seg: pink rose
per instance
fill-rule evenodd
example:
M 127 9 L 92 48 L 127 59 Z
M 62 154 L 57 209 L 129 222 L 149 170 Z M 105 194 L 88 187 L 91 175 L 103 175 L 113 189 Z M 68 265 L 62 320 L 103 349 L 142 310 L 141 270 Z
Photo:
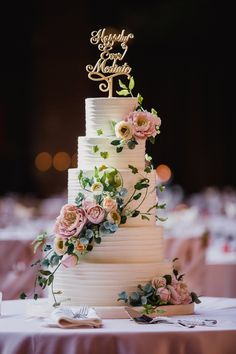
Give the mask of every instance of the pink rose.
M 170 302 L 170 303 L 175 305 L 180 304 L 181 304 L 181 298 L 177 291 L 175 289 L 172 285 L 168 285 L 167 287 L 169 290 L 171 295 Z
M 104 220 L 105 214 L 105 210 L 98 204 L 91 204 L 85 208 L 86 212 L 87 219 L 91 222 L 95 224 L 99 224 L 100 223 Z
M 167 303 L 170 299 L 170 293 L 168 289 L 163 287 L 159 287 L 156 292 L 156 294 L 160 296 L 161 301 Z
M 151 284 L 152 282 L 152 287 L 156 289 L 162 287 L 166 287 L 166 279 L 163 277 L 155 277 L 157 278 L 153 278 Z
M 87 219 L 85 212 L 82 208 L 79 208 L 75 205 L 71 204 L 67 204 L 62 207 L 62 208 L 59 216 L 57 217 L 56 222 L 54 228 L 54 232 L 58 235 L 65 238 L 69 238 L 73 236 L 77 236 L 80 232 L 86 223 Z
M 75 267 L 78 263 L 78 259 L 77 255 L 73 254 L 65 254 L 62 258 L 61 262 L 64 267 L 67 268 Z
M 157 133 L 157 128 L 161 125 L 161 121 L 160 118 L 153 114 L 147 111 L 141 111 L 140 110 L 129 113 L 129 115 L 125 117 L 125 121 L 126 121 L 132 124 L 134 129 L 134 136 L 138 139 L 146 139 L 150 137 L 155 137 Z
M 180 296 L 181 302 L 183 304 L 187 304 L 191 303 L 192 299 L 189 292 L 188 287 L 186 283 L 182 281 L 179 281 L 177 285 L 176 290 L 179 296 Z

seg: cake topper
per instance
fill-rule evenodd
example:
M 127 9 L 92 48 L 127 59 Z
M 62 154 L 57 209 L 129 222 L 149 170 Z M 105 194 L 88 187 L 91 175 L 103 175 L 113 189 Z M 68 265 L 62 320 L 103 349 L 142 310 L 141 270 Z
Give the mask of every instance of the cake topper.
M 99 89 L 104 92 L 109 92 L 109 97 L 112 97 L 113 83 L 113 77 L 122 75 L 126 75 L 129 80 L 130 78 L 130 73 L 132 69 L 125 61 L 121 66 L 119 62 L 123 60 L 128 49 L 128 40 L 134 38 L 134 35 L 131 33 L 126 35 L 124 28 L 119 34 L 113 33 L 107 34 L 105 28 L 92 32 L 90 40 L 91 43 L 98 46 L 99 51 L 101 51 L 100 57 L 94 66 L 90 64 L 85 67 L 88 72 L 88 76 L 91 80 L 96 81 L 106 81 L 99 84 Z M 120 44 L 121 51 L 114 52 L 113 50 L 115 44 Z

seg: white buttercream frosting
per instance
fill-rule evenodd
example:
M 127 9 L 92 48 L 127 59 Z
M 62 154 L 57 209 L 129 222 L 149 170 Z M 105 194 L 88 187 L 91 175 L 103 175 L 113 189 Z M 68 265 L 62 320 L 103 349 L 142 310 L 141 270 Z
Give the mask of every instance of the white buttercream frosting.
M 87 98 L 85 101 L 86 132 L 86 137 L 96 137 L 98 128 L 102 130 L 105 136 L 109 136 L 114 135 L 111 124 L 112 120 L 116 122 L 123 120 L 130 112 L 135 110 L 138 105 L 138 101 L 136 97 L 117 97 L 107 98 Z
M 116 151 L 116 147 L 111 144 L 111 141 L 114 140 L 114 137 L 78 137 L 78 167 L 81 169 L 87 169 L 94 168 L 94 166 L 99 166 L 103 164 L 111 166 L 118 169 L 123 169 L 128 168 L 128 164 L 132 164 L 139 169 L 144 169 L 145 165 L 145 142 L 141 141 L 133 150 L 129 149 L 126 144 L 122 151 L 118 153 Z M 109 157 L 105 159 L 100 156 L 101 151 L 102 152 L 107 152 Z M 95 154 L 93 151 L 93 146 L 97 146 L 99 150 Z
M 103 235 L 101 244 L 95 244 L 93 250 L 86 255 L 80 257 L 78 266 L 71 268 L 65 268 L 61 266 L 55 274 L 54 291 L 61 290 L 63 295 L 58 295 L 58 302 L 68 297 L 70 305 L 79 305 L 85 303 L 91 306 L 118 306 L 124 304 L 117 301 L 118 295 L 121 291 L 131 292 L 136 291 L 138 284 L 145 284 L 154 277 L 172 273 L 172 264 L 164 261 L 163 240 L 163 229 L 155 224 L 155 207 L 149 220 L 143 220 L 140 216 L 127 219 L 127 223 L 123 225 L 113 234 Z M 141 206 L 139 204 L 145 194 L 145 190 L 141 191 L 143 197 L 129 205 L 131 210 L 137 208 L 142 212 L 146 212 L 151 207 L 156 204 L 156 176 L 154 171 L 148 174 L 143 173 L 145 165 L 145 141 L 140 142 L 133 150 L 125 146 L 122 152 L 116 153 L 116 147 L 110 144 L 115 138 L 111 123 L 122 120 L 138 106 L 137 98 L 87 98 L 86 103 L 86 137 L 78 137 L 78 169 L 69 169 L 68 178 L 68 202 L 73 204 L 79 192 L 89 195 L 80 185 L 78 178 L 79 170 L 89 177 L 93 174 L 94 167 L 104 165 L 117 168 L 122 176 L 124 187 L 128 189 L 127 201 L 133 191 L 133 187 L 141 178 L 146 177 L 150 180 L 147 193 Z M 128 167 L 129 164 L 134 166 L 140 171 L 134 175 Z M 99 153 L 106 152 L 110 156 L 104 160 Z M 99 128 L 104 132 L 100 137 L 96 132 Z M 94 145 L 98 151 L 94 152 Z

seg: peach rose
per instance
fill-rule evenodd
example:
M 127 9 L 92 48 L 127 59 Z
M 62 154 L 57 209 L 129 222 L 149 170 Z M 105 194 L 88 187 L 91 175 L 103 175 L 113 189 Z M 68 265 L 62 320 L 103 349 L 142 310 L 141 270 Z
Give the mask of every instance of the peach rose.
M 64 267 L 67 268 L 75 267 L 78 263 L 79 258 L 78 257 L 76 254 L 65 254 L 63 257 L 61 262 Z
M 155 137 L 157 133 L 158 128 L 161 124 L 161 122 L 160 118 L 153 114 L 147 111 L 143 111 L 140 110 L 132 112 L 126 117 L 125 116 L 125 120 L 133 125 L 134 132 L 133 135 L 138 139 L 146 139 L 150 137 Z
M 152 287 L 156 289 L 160 287 L 166 287 L 166 279 L 163 277 L 155 277 L 154 279 L 153 277 L 151 284 L 152 282 Z
M 184 304 L 189 304 L 192 300 L 192 299 L 189 292 L 188 287 L 186 283 L 182 281 L 179 281 L 176 287 L 176 290 L 179 295 L 181 299 L 181 303 Z
M 86 248 L 86 246 L 78 240 L 77 240 L 75 245 L 75 249 L 80 252 L 83 252 Z
M 160 296 L 161 301 L 162 301 L 166 303 L 170 300 L 171 296 L 170 297 L 170 292 L 167 288 L 161 287 L 159 287 L 156 292 L 156 294 Z
M 77 236 L 83 228 L 87 221 L 87 216 L 86 218 L 85 212 L 82 208 L 78 208 L 76 205 L 72 204 L 67 204 L 62 207 L 62 208 L 59 216 L 57 217 L 56 222 L 54 227 L 54 231 L 57 235 L 65 238 L 69 238 L 73 236 Z
M 117 205 L 116 200 L 110 197 L 105 197 L 103 201 L 103 207 L 107 212 L 111 212 L 110 211 L 117 208 Z

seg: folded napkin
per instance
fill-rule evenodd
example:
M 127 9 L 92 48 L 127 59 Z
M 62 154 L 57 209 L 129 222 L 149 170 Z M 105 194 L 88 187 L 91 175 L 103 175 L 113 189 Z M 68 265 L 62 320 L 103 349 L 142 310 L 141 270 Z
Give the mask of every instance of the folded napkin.
M 93 308 L 89 308 L 88 310 L 88 314 L 84 317 L 81 318 L 78 316 L 79 312 L 79 308 L 65 307 L 61 307 L 59 308 L 54 310 L 51 314 L 51 318 L 49 319 L 53 321 L 54 322 L 49 324 L 54 325 L 52 324 L 56 325 L 62 328 L 67 328 L 88 327 L 92 327 L 94 328 L 101 327 L 102 323 L 102 318 L 98 317 L 94 309 Z

